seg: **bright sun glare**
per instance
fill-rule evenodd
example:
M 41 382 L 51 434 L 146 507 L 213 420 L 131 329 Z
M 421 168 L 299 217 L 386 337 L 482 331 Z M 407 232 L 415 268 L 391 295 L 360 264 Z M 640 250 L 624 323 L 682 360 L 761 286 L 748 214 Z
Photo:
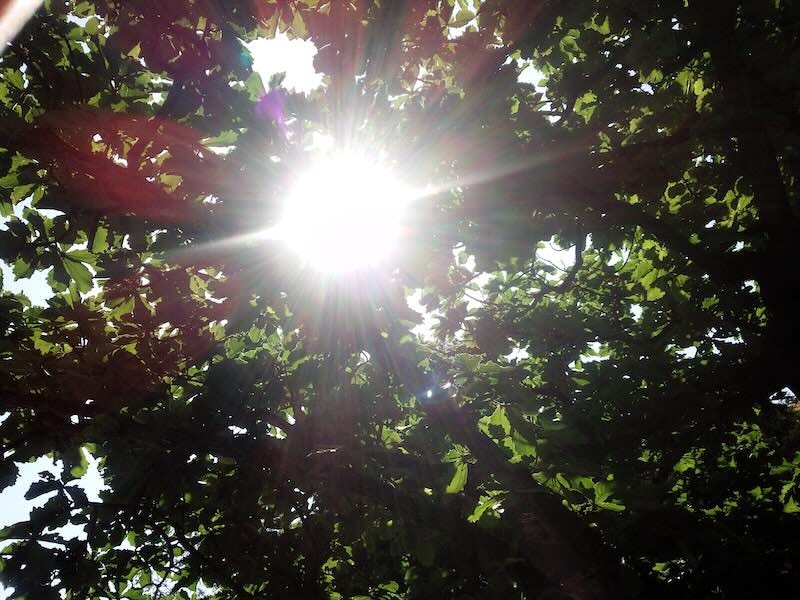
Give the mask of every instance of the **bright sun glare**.
M 325 273 L 339 273 L 356 271 L 378 264 L 392 253 L 399 241 L 407 206 L 414 196 L 410 188 L 387 168 L 366 154 L 342 153 L 337 156 L 321 159 L 299 174 L 286 198 L 283 213 L 274 233 L 288 245 L 307 265 Z

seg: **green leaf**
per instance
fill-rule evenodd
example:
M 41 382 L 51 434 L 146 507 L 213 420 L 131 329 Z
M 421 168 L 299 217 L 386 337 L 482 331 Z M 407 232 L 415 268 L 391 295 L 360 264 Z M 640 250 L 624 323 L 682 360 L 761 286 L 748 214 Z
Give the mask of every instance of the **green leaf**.
M 460 28 L 465 26 L 472 21 L 475 17 L 475 13 L 470 10 L 463 9 L 458 11 L 448 25 L 449 27 L 454 28 Z
M 379 585 L 378 587 L 383 590 L 387 591 L 391 593 L 396 593 L 399 589 L 399 585 L 396 581 L 391 581 L 384 584 Z
M 473 513 L 468 517 L 468 521 L 474 523 L 480 520 L 481 518 L 487 510 L 492 509 L 499 503 L 495 496 L 481 496 L 480 500 L 473 511 Z
M 244 350 L 245 346 L 245 341 L 238 337 L 228 339 L 225 343 L 226 354 L 230 359 L 238 355 Z
M 597 506 L 606 510 L 617 512 L 621 512 L 627 509 L 624 505 L 612 502 L 602 501 L 604 502 L 598 502 Z
M 783 509 L 784 513 L 792 514 L 800 512 L 800 507 L 793 497 L 790 497 L 788 501 L 784 504 Z
M 162 174 L 160 177 L 160 181 L 165 185 L 168 190 L 173 191 L 182 183 L 183 177 L 179 175 L 171 174 Z
M 129 52 L 128 50 L 127 56 L 135 60 L 138 60 L 140 56 L 141 50 L 141 43 L 137 43 Z
M 108 239 L 108 229 L 102 226 L 97 226 L 91 248 L 91 252 L 97 254 L 105 252 L 109 248 Z
M 89 18 L 84 27 L 85 32 L 89 35 L 94 35 L 99 31 L 100 25 L 99 20 L 95 17 Z
M 460 493 L 464 488 L 467 482 L 468 472 L 468 466 L 465 462 L 460 462 L 455 464 L 455 471 L 453 476 L 444 493 L 451 494 Z
M 28 277 L 33 271 L 31 265 L 22 258 L 19 258 L 15 261 L 14 266 L 12 271 L 14 276 L 18 279 Z
M 92 290 L 93 286 L 93 275 L 83 263 L 76 259 L 71 259 L 68 254 L 63 260 L 63 264 L 64 268 L 76 286 L 79 292 L 86 293 Z
M 596 15 L 591 22 L 591 29 L 592 29 L 603 35 L 608 35 L 610 32 L 610 27 L 609 18 L 607 15 L 602 22 L 598 23 L 598 18 Z
M 94 264 L 96 257 L 93 253 L 87 250 L 74 250 L 67 253 L 67 257 L 72 260 L 82 262 L 80 263 Z
M 266 93 L 263 82 L 259 74 L 254 71 L 248 78 L 245 83 L 245 87 L 249 93 L 251 99 L 255 101 L 263 97 Z
M 227 147 L 235 144 L 239 136 L 239 132 L 234 130 L 227 130 L 214 137 L 204 139 L 203 144 L 207 146 L 216 147 Z
M 77 479 L 83 477 L 87 473 L 88 467 L 88 462 L 85 451 L 81 450 L 79 452 L 80 458 L 79 463 L 72 467 L 69 472 L 72 477 Z
M 488 423 L 489 425 L 499 427 L 505 435 L 509 435 L 511 429 L 511 425 L 503 406 L 498 405 L 495 410 L 489 418 Z
M 469 354 L 463 353 L 456 356 L 456 360 L 463 365 L 466 372 L 472 373 L 476 371 L 481 362 L 481 359 L 479 355 Z
M 22 72 L 14 69 L 4 69 L 4 80 L 19 90 L 24 90 L 24 80 Z
M 24 199 L 28 196 L 30 192 L 33 187 L 33 184 L 24 184 L 26 185 L 15 186 L 10 196 L 12 200 L 15 204 L 20 201 Z
M 512 449 L 516 455 L 524 457 L 531 456 L 536 456 L 537 452 L 536 445 L 530 442 L 523 437 L 516 431 L 514 431 L 511 438 Z
M 309 35 L 304 21 L 302 15 L 300 11 L 296 11 L 293 18 L 291 28 L 294 35 L 300 38 L 305 38 Z

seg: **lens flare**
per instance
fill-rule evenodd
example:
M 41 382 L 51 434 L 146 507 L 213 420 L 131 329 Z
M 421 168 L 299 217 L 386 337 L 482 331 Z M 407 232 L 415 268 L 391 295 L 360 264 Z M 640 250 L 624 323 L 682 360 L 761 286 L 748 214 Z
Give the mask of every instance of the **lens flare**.
M 379 264 L 392 254 L 400 238 L 408 205 L 414 198 L 413 191 L 387 168 L 365 154 L 344 153 L 320 160 L 299 174 L 286 198 L 284 210 L 280 221 L 272 233 L 300 257 L 303 263 L 323 272 L 336 273 L 357 271 Z

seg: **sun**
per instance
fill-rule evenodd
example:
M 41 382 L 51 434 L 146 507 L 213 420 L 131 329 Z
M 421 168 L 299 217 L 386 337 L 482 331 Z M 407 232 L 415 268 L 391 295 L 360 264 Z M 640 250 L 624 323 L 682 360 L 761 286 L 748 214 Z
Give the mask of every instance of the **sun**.
M 285 200 L 283 209 L 274 233 L 301 259 L 302 263 L 324 273 L 344 273 L 363 270 L 377 265 L 384 261 L 395 251 L 404 227 L 404 221 L 409 203 L 415 198 L 412 190 L 386 166 L 377 159 L 363 152 L 341 152 L 317 160 L 296 175 Z

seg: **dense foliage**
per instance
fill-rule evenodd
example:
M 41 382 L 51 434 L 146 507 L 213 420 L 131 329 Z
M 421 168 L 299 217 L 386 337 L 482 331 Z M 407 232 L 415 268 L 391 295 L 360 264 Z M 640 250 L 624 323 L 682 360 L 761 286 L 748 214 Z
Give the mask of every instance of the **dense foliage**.
M 103 0 L 71 2 L 48 0 L 0 57 L 0 208 L 7 222 L 0 234 L 0 256 L 20 279 L 44 270 L 54 295 L 43 308 L 7 291 L 0 298 L 2 401 L 0 487 L 14 483 L 18 464 L 48 454 L 65 465 L 61 477 L 43 476 L 27 495 L 49 497 L 25 522 L 1 530 L 0 579 L 19 598 L 461 598 L 774 597 L 799 585 L 800 433 L 794 408 L 799 324 L 794 283 L 800 166 L 800 5 L 794 1 L 454 0 Z M 433 191 L 415 207 L 413 225 L 391 267 L 354 279 L 327 280 L 303 268 L 278 244 L 244 235 L 272 220 L 294 172 L 309 158 L 308 141 L 315 131 L 384 150 L 400 171 Z M 306 97 L 255 76 L 246 42 L 280 32 L 313 41 L 325 85 Z M 89 455 L 100 459 L 106 490 L 92 502 L 78 484 Z M 422 302 L 436 317 L 432 335 L 423 339 L 411 331 L 420 318 L 406 306 L 406 295 L 420 288 Z M 540 86 L 517 81 L 524 67 L 541 72 Z M 70 523 L 85 531 L 67 540 L 57 530 Z

